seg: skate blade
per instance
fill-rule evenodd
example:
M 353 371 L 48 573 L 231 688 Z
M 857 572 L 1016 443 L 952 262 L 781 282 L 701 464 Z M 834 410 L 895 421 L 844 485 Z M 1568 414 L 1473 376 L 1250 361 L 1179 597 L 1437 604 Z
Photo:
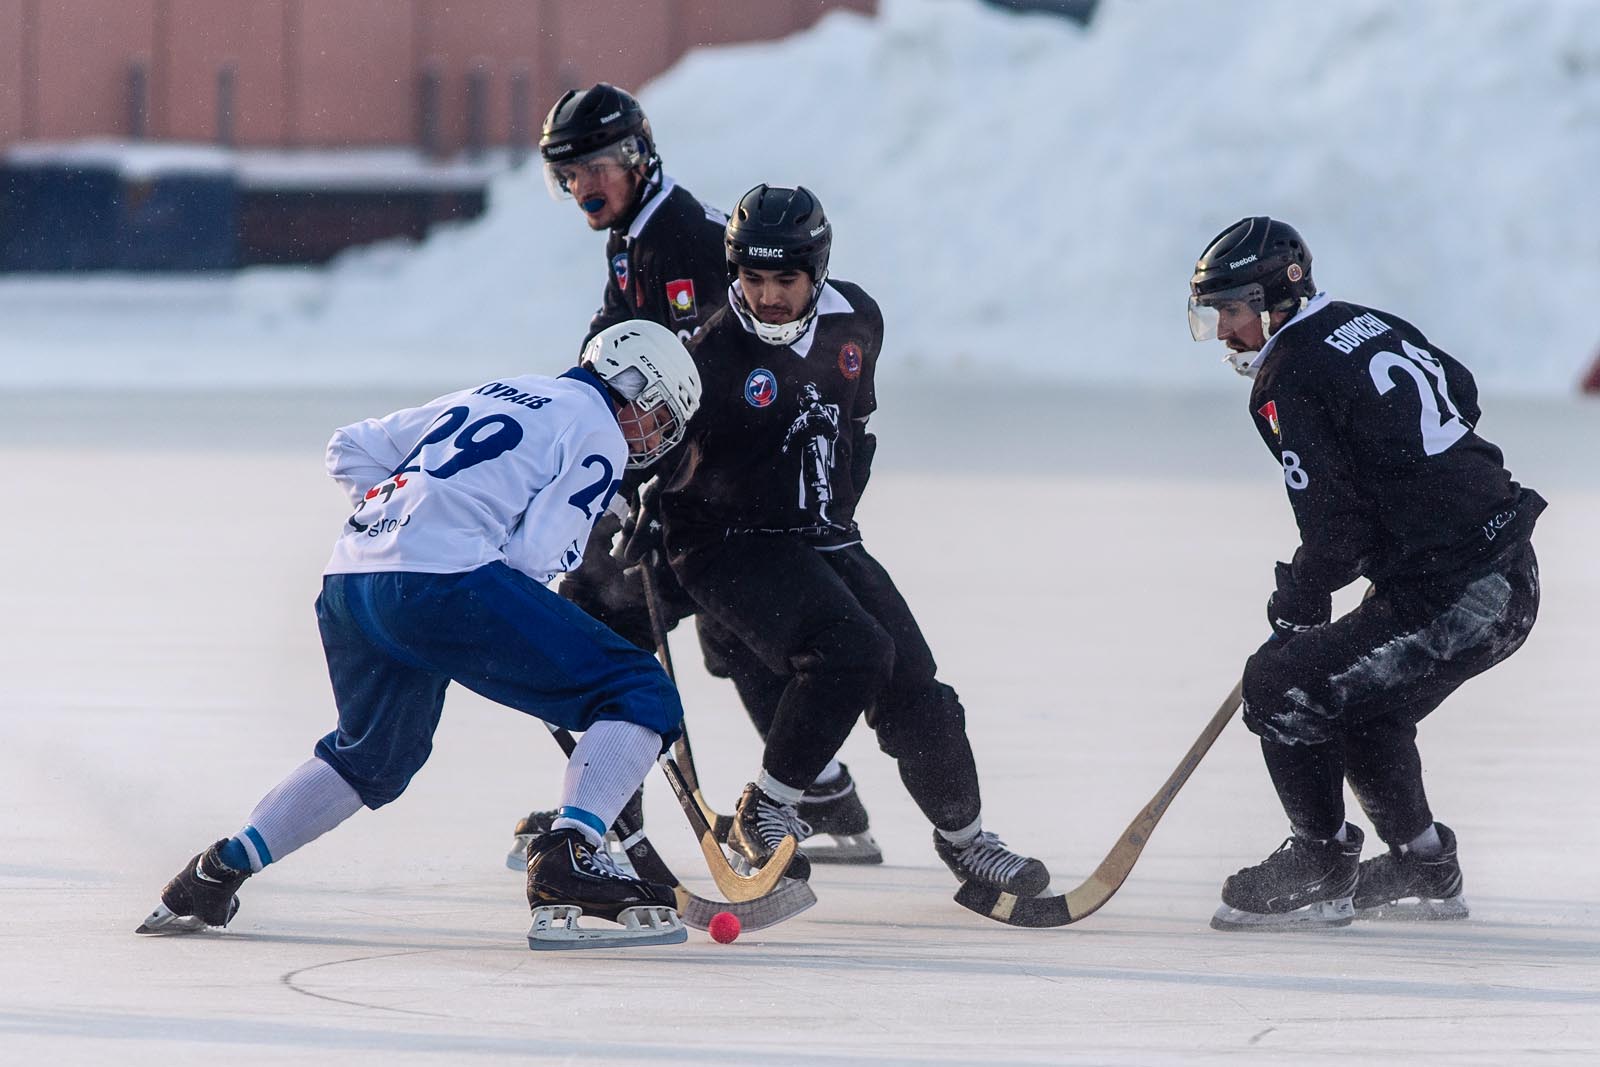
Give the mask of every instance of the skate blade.
M 1463 896 L 1441 899 L 1412 898 L 1356 910 L 1356 918 L 1367 921 L 1414 922 L 1462 920 L 1469 917 L 1469 908 Z
M 1212 929 L 1227 931 L 1268 932 L 1310 931 L 1343 927 L 1351 924 L 1355 916 L 1350 897 L 1316 903 L 1287 913 L 1254 913 L 1233 908 L 1225 904 L 1220 907 L 1210 920 Z
M 571 905 L 537 907 L 533 912 L 533 922 L 527 936 L 529 948 L 536 951 L 553 951 L 616 948 L 684 943 L 689 935 L 674 908 L 642 906 L 624 909 L 618 916 L 618 927 L 588 928 L 577 925 L 582 909 Z
M 869 831 L 858 834 L 833 834 L 819 835 L 803 843 L 800 852 L 814 864 L 871 865 L 883 863 L 883 853 Z
M 206 929 L 208 924 L 196 916 L 178 916 L 163 904 L 158 904 L 154 911 L 136 928 L 135 933 L 149 935 L 174 935 L 191 933 Z

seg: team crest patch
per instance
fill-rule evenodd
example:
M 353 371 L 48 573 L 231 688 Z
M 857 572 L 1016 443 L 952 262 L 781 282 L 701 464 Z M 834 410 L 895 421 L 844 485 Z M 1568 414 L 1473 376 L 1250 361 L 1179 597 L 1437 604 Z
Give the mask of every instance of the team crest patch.
M 666 282 L 665 289 L 673 320 L 693 319 L 697 312 L 693 280 L 688 279 L 681 279 Z
M 861 373 L 863 357 L 862 349 L 856 342 L 851 341 L 844 344 L 839 351 L 838 360 L 838 365 L 841 372 L 846 379 L 851 380 L 857 379 Z
M 776 398 L 778 390 L 776 378 L 772 371 L 762 368 L 755 368 L 747 377 L 744 392 L 747 403 L 756 408 L 764 408 L 771 405 Z
M 621 252 L 612 257 L 611 266 L 618 285 L 620 289 L 626 290 L 628 284 L 629 264 L 627 252 Z
M 1266 419 L 1272 432 L 1276 436 L 1281 436 L 1279 421 L 1275 401 L 1269 401 L 1258 410 L 1257 414 Z
M 1299 264 L 1292 263 L 1287 267 L 1286 276 L 1289 282 L 1299 282 L 1303 277 L 1303 271 Z

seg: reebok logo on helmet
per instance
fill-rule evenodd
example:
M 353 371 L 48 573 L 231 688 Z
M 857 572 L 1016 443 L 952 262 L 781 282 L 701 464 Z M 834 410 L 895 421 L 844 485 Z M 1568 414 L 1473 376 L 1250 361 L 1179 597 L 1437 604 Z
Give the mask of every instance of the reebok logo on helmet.
M 1243 259 L 1229 262 L 1229 269 L 1236 269 L 1244 265 L 1254 262 L 1258 259 L 1258 255 L 1252 254 Z

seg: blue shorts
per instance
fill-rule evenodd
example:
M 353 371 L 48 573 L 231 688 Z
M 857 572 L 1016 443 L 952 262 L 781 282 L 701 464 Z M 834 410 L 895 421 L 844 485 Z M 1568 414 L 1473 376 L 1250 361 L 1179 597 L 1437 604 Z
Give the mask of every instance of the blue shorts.
M 339 715 L 338 727 L 316 744 L 316 755 L 336 769 L 372 809 L 398 798 L 429 756 L 447 685 L 452 680 L 491 700 L 577 732 L 605 719 L 632 722 L 662 734 L 666 746 L 679 735 L 683 713 L 678 693 L 657 661 L 537 582 L 500 562 L 462 574 L 395 572 L 327 575 L 315 607 Z

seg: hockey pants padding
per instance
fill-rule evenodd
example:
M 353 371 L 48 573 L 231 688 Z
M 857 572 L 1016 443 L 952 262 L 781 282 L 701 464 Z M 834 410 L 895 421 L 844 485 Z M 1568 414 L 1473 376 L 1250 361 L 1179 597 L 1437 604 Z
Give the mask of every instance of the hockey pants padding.
M 444 575 L 401 572 L 327 575 L 316 609 L 339 716 L 339 725 L 318 743 L 315 754 L 339 772 L 370 808 L 398 798 L 430 754 L 447 686 L 453 680 L 493 701 L 577 732 L 606 719 L 632 722 L 661 734 L 668 745 L 680 733 L 682 709 L 678 694 L 653 656 L 629 643 L 533 579 L 497 562 L 466 573 Z
M 1343 817 L 1342 779 L 1347 777 L 1382 840 L 1392 844 L 1408 841 L 1433 821 L 1421 782 L 1421 761 L 1416 748 L 1416 723 L 1432 712 L 1461 684 L 1511 655 L 1524 642 L 1536 618 L 1539 598 L 1537 561 L 1531 545 L 1523 544 L 1499 559 L 1494 569 L 1447 590 L 1379 589 L 1344 617 L 1285 642 L 1270 642 L 1247 661 L 1244 684 L 1245 723 L 1262 738 L 1265 761 L 1296 832 L 1336 831 Z

